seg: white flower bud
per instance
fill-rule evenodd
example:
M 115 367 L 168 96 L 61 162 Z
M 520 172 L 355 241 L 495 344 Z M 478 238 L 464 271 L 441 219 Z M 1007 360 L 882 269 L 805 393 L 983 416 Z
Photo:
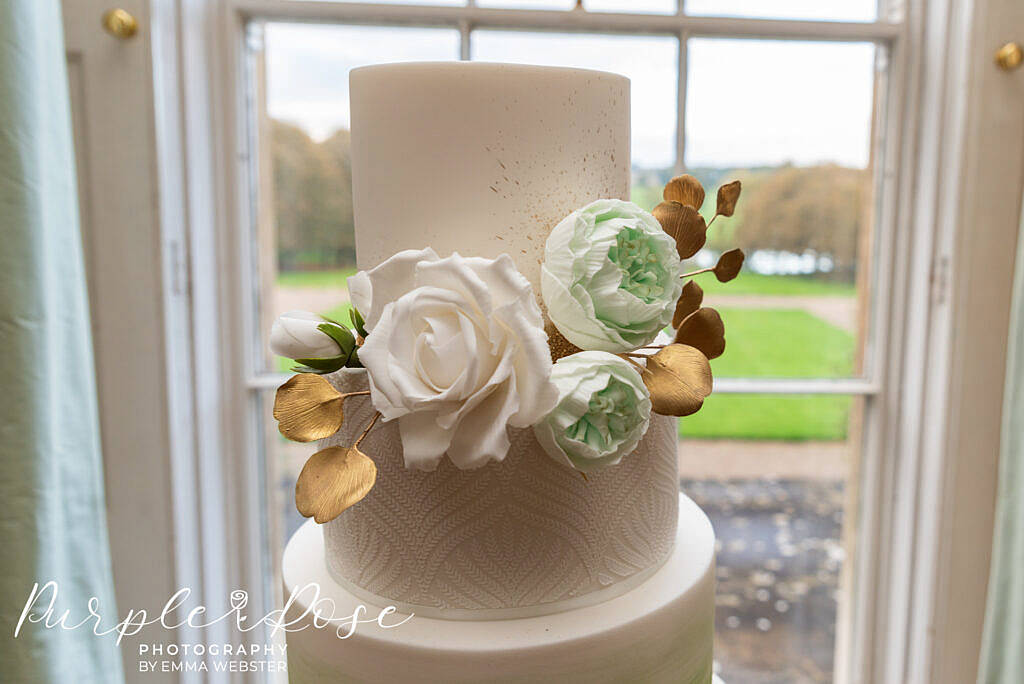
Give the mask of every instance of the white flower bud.
M 290 311 L 279 316 L 272 326 L 269 343 L 271 351 L 277 355 L 293 359 L 303 359 L 326 358 L 337 356 L 341 353 L 338 343 L 323 331 L 319 330 L 318 326 L 326 322 L 321 316 L 305 311 Z

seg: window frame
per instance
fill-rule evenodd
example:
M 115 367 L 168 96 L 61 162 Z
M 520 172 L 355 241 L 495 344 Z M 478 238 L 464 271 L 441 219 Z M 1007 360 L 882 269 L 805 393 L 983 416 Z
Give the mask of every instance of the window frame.
M 840 615 L 835 675 L 838 682 L 907 681 L 898 674 L 931 657 L 927 620 L 910 618 L 921 610 L 911 605 L 912 583 L 922 571 L 921 560 L 938 555 L 938 541 L 915 544 L 918 530 L 935 523 L 935 516 L 922 518 L 919 494 L 909 500 L 898 495 L 901 487 L 913 486 L 926 461 L 919 429 L 926 416 L 941 414 L 943 403 L 930 398 L 921 378 L 930 367 L 941 371 L 950 340 L 941 311 L 936 309 L 932 275 L 944 234 L 927 234 L 923 220 L 914 234 L 897 234 L 896 225 L 909 222 L 921 202 L 937 202 L 938 183 L 917 185 L 914 175 L 924 167 L 915 129 L 922 114 L 922 46 L 927 32 L 947 37 L 952 27 L 925 28 L 923 0 L 905 6 L 906 21 L 844 22 L 688 16 L 682 12 L 664 15 L 477 8 L 445 7 L 334 3 L 299 0 L 223 0 L 217 58 L 224 67 L 212 79 L 225 94 L 214 121 L 221 145 L 218 156 L 226 200 L 221 208 L 227 229 L 221 241 L 228 348 L 240 350 L 225 367 L 223 391 L 236 434 L 243 435 L 226 459 L 228 469 L 246 475 L 237 491 L 240 533 L 263 539 L 267 514 L 253 488 L 262 486 L 247 457 L 262 447 L 253 419 L 259 394 L 280 384 L 283 375 L 255 372 L 255 308 L 237 305 L 256 294 L 250 239 L 253 208 L 255 138 L 243 124 L 247 110 L 246 27 L 251 20 L 457 28 L 461 37 L 460 59 L 469 59 L 473 29 L 486 28 L 561 32 L 675 35 L 679 40 L 677 165 L 682 164 L 685 143 L 686 41 L 691 37 L 873 42 L 886 48 L 890 65 L 878 87 L 873 132 L 875 200 L 870 353 L 862 378 L 808 379 L 723 378 L 716 381 L 716 393 L 845 394 L 866 397 L 857 498 L 852 511 L 858 520 L 855 560 L 843 570 L 851 574 L 849 616 Z M 250 548 L 247 561 L 260 566 L 259 549 Z M 915 202 L 908 193 L 916 187 L 925 199 Z M 924 354 L 908 364 L 913 351 Z M 955 124 L 940 117 L 939 127 Z M 898 548 L 909 540 L 909 552 Z M 266 600 L 276 592 L 267 586 Z

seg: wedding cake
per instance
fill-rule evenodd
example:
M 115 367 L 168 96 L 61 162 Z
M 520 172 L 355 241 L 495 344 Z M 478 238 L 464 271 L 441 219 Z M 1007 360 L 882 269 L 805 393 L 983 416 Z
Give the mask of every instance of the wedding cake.
M 300 312 L 283 315 L 271 335 L 275 351 L 298 361 L 301 372 L 280 388 L 275 410 L 283 435 L 319 445 L 298 479 L 295 502 L 310 520 L 294 535 L 284 554 L 284 593 L 315 583 L 320 594 L 299 593 L 287 607 L 295 622 L 287 636 L 291 682 L 711 682 L 714 603 L 714 535 L 707 517 L 678 488 L 675 416 L 692 414 L 712 387 L 708 361 L 724 349 L 720 318 L 701 304 L 700 288 L 684 279 L 681 263 L 704 243 L 703 188 L 689 175 L 673 179 L 653 214 L 630 204 L 629 79 L 587 70 L 474 63 L 415 63 L 365 67 L 351 72 L 352 170 L 358 275 L 350 278 L 351 326 Z M 366 605 L 370 621 L 387 605 L 398 612 L 350 631 L 317 624 L 317 606 L 328 600 L 339 616 Z M 727 252 L 712 271 L 721 280 L 731 279 L 743 258 Z M 731 215 L 739 184 L 719 190 L 717 215 Z

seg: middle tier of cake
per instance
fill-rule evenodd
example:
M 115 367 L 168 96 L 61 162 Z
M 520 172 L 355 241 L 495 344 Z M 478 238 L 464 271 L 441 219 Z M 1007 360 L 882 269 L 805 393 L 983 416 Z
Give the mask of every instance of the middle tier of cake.
M 536 441 L 532 429 L 510 429 L 511 447 L 504 461 L 473 470 L 458 470 L 446 458 L 432 473 L 405 468 L 397 421 L 375 427 L 359 447 L 378 464 L 377 484 L 363 500 L 323 526 L 327 567 L 334 580 L 365 601 L 429 617 L 479 620 L 537 616 L 595 604 L 625 593 L 653 574 L 671 554 L 679 515 L 675 419 L 653 414 L 649 430 L 636 450 L 618 465 L 586 476 L 551 459 Z M 344 427 L 319 446 L 351 445 L 375 412 L 367 396 L 346 400 Z M 369 388 L 364 369 L 344 369 L 326 377 L 343 394 Z

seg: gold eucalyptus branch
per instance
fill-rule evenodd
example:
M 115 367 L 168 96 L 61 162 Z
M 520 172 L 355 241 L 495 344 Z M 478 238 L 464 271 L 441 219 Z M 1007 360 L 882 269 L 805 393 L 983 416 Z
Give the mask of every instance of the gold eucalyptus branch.
M 703 289 L 691 279 L 683 287 L 672 318 L 672 325 L 677 331 L 671 344 L 664 345 L 650 344 L 620 355 L 638 369 L 651 395 L 653 411 L 676 416 L 690 415 L 700 409 L 713 384 L 709 360 L 721 355 L 725 348 L 724 325 L 718 312 L 703 305 Z M 682 260 L 692 257 L 705 245 L 708 230 L 720 216 L 732 217 L 743 187 L 739 179 L 723 185 L 717 191 L 715 213 L 708 222 L 698 213 L 705 200 L 705 189 L 693 175 L 683 174 L 671 179 L 664 188 L 662 201 L 651 211 L 664 230 L 675 240 L 678 254 Z M 685 273 L 680 278 L 691 278 L 711 271 L 722 283 L 734 280 L 743 265 L 744 255 L 740 248 L 723 252 L 714 266 Z M 654 354 L 641 354 L 638 350 L 651 350 Z M 640 365 L 635 358 L 644 358 L 645 365 Z
M 628 353 L 622 353 L 618 355 L 635 367 L 639 371 L 641 372 L 646 368 L 633 359 L 636 358 L 643 358 L 645 355 L 640 355 Z
M 708 358 L 698 349 L 684 344 L 674 343 L 666 346 L 653 355 L 647 357 L 647 362 L 641 373 L 641 377 L 651 396 L 652 410 L 662 415 L 683 416 L 691 415 L 700 409 L 704 400 L 712 392 L 712 376 Z
M 377 411 L 355 442 L 352 448 L 357 448 L 363 440 L 368 434 L 382 415 L 380 411 Z
M 351 447 L 332 446 L 315 453 L 305 464 L 297 480 L 295 498 L 297 510 L 305 517 L 313 517 L 316 522 L 322 524 L 334 519 L 347 509 L 364 498 L 374 487 L 378 471 L 375 462 L 357 448 L 370 432 L 382 414 L 377 411 Z
M 713 272 L 719 282 L 729 282 L 737 276 L 745 259 L 745 255 L 741 249 L 736 248 L 722 253 L 719 258 L 715 266 L 701 269 L 680 275 L 680 278 L 690 278 L 704 273 Z
M 689 278 L 705 273 L 714 271 L 714 267 L 710 267 L 702 269 L 685 273 L 679 276 L 681 278 Z
M 339 393 L 323 376 L 313 373 L 301 373 L 295 375 L 279 387 L 276 393 L 273 414 L 279 425 L 279 430 L 282 435 L 291 440 L 301 442 L 311 442 L 331 436 L 341 428 L 344 420 L 343 404 L 345 399 L 357 396 L 367 396 L 371 393 L 367 390 L 345 393 Z

